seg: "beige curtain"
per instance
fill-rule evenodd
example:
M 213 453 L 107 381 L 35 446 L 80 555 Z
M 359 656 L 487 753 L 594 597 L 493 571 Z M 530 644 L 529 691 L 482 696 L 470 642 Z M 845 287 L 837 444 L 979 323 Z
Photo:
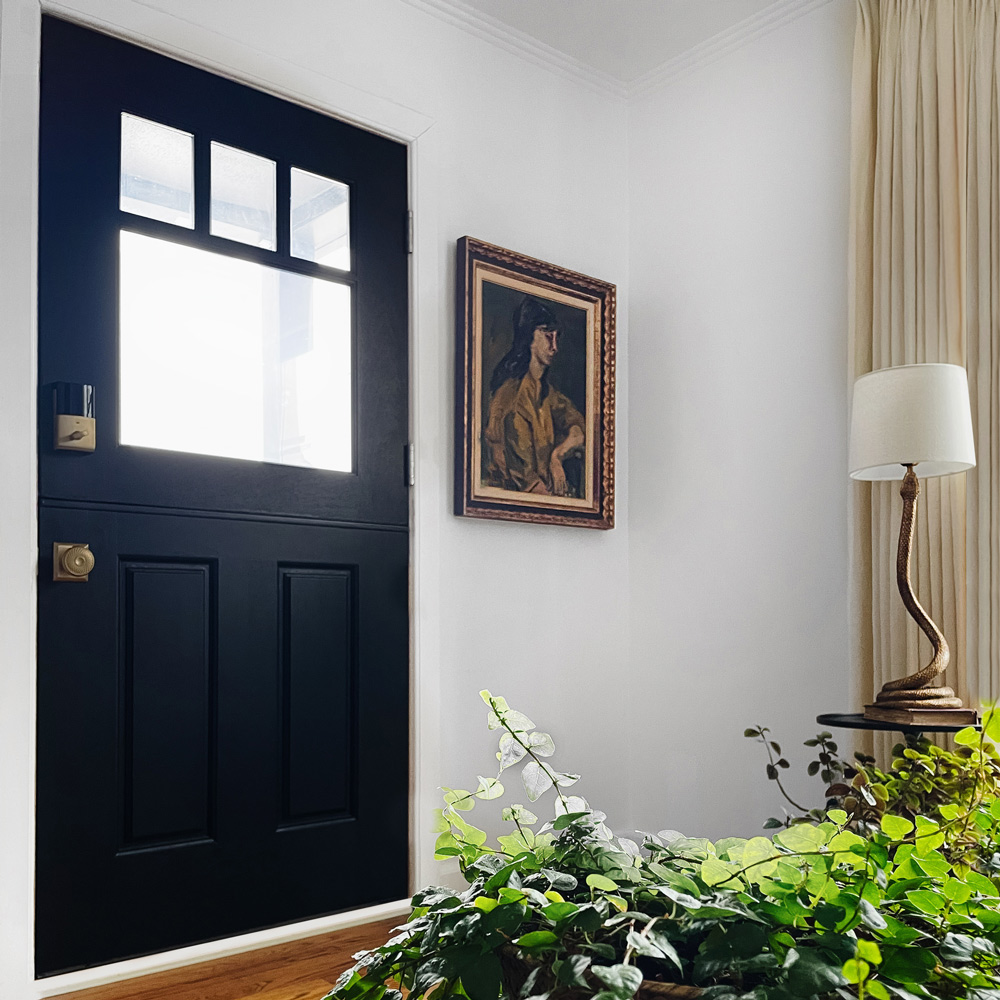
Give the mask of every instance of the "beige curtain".
M 850 378 L 881 367 L 920 362 L 952 362 L 969 367 L 979 466 L 975 473 L 922 481 L 913 558 L 913 580 L 919 598 L 949 639 L 953 658 L 945 679 L 968 704 L 1000 694 L 997 665 L 1000 582 L 997 398 L 998 347 L 998 157 L 997 0 L 859 0 L 853 78 L 850 267 Z M 930 661 L 930 646 L 904 611 L 895 584 L 895 554 L 901 508 L 897 484 L 852 484 L 851 610 L 855 628 L 852 655 L 856 705 L 867 703 L 886 680 L 906 675 Z

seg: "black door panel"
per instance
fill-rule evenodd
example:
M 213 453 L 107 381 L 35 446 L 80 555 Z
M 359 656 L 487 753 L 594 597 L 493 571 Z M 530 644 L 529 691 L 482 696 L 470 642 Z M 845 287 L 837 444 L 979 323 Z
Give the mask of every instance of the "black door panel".
M 46 16 L 43 20 L 39 268 L 39 507 L 36 972 L 43 976 L 400 898 L 408 891 L 408 497 L 403 465 L 407 431 L 406 147 L 131 45 Z M 340 472 L 119 444 L 119 240 L 122 229 L 350 288 L 351 390 L 354 471 Z M 119 143 L 123 111 L 194 134 L 194 229 L 119 211 Z M 276 162 L 276 249 L 246 245 L 208 233 L 212 140 Z M 349 184 L 351 266 L 338 271 L 290 255 L 289 175 L 292 166 Z M 95 386 L 96 451 L 64 451 L 53 447 L 55 381 Z M 54 543 L 88 544 L 96 564 L 86 581 L 54 582 Z M 166 422 L 192 402 L 163 383 L 149 389 Z
M 404 240 L 407 203 L 405 146 L 136 47 L 47 16 L 43 31 L 39 254 L 41 280 L 52 274 L 53 288 L 43 287 L 39 300 L 41 416 L 51 420 L 51 383 L 82 382 L 96 386 L 97 450 L 82 462 L 50 449 L 51 425 L 41 424 L 40 470 L 44 496 L 93 501 L 287 515 L 406 526 L 409 518 L 403 453 L 407 439 L 407 255 Z M 355 311 L 354 364 L 356 453 L 354 473 L 328 472 L 118 446 L 118 241 L 121 228 L 351 286 Z M 288 254 L 285 202 L 279 199 L 278 253 L 209 235 L 209 143 L 215 140 L 276 160 L 278 179 L 292 166 L 350 183 L 352 270 L 343 274 Z M 119 211 L 119 140 L 122 111 L 195 133 L 195 230 Z M 166 393 L 162 400 L 164 421 L 186 400 Z
M 40 967 L 69 969 L 405 895 L 407 727 L 389 724 L 406 716 L 408 695 L 397 666 L 407 658 L 406 636 L 397 625 L 407 606 L 407 535 L 405 531 L 335 528 L 45 506 L 41 510 L 41 552 L 51 552 L 52 542 L 88 540 L 97 562 L 87 583 L 53 583 L 51 559 L 43 561 L 39 579 L 40 649 L 38 763 L 39 856 L 37 955 Z M 378 866 L 355 863 L 362 853 L 381 856 Z M 109 608 L 117 628 L 106 627 Z

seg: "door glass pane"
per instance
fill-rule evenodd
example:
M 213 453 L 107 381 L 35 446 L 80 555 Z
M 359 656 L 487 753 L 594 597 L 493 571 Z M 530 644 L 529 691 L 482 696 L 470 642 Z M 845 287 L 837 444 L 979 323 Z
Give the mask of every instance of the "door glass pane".
M 334 282 L 304 276 L 122 230 L 120 242 L 120 440 L 123 444 L 339 471 L 352 471 L 351 288 Z
M 214 235 L 271 250 L 276 247 L 275 194 L 276 165 L 273 160 L 219 143 L 211 142 L 211 190 L 210 233 Z
M 121 119 L 120 210 L 192 229 L 194 225 L 194 161 L 193 136 L 189 133 L 123 112 Z
M 291 168 L 291 252 L 293 256 L 343 270 L 350 270 L 349 207 L 349 189 L 346 184 L 296 168 Z

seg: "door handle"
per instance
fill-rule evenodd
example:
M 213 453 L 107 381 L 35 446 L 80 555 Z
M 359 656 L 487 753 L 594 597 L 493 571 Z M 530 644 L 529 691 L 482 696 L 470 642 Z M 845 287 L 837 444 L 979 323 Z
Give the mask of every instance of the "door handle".
M 53 580 L 57 582 L 86 582 L 95 565 L 95 557 L 89 548 L 89 544 L 71 543 L 60 543 L 56 542 L 53 546 Z

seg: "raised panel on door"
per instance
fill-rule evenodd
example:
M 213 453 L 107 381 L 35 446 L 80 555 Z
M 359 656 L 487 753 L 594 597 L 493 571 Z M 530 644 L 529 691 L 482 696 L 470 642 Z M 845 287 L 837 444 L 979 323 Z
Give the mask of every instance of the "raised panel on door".
M 118 558 L 118 631 L 120 636 L 118 726 L 121 742 L 118 765 L 122 782 L 120 805 L 123 821 L 121 851 L 211 839 L 214 831 L 215 764 L 218 748 L 215 733 L 217 694 L 217 624 L 215 560 Z

